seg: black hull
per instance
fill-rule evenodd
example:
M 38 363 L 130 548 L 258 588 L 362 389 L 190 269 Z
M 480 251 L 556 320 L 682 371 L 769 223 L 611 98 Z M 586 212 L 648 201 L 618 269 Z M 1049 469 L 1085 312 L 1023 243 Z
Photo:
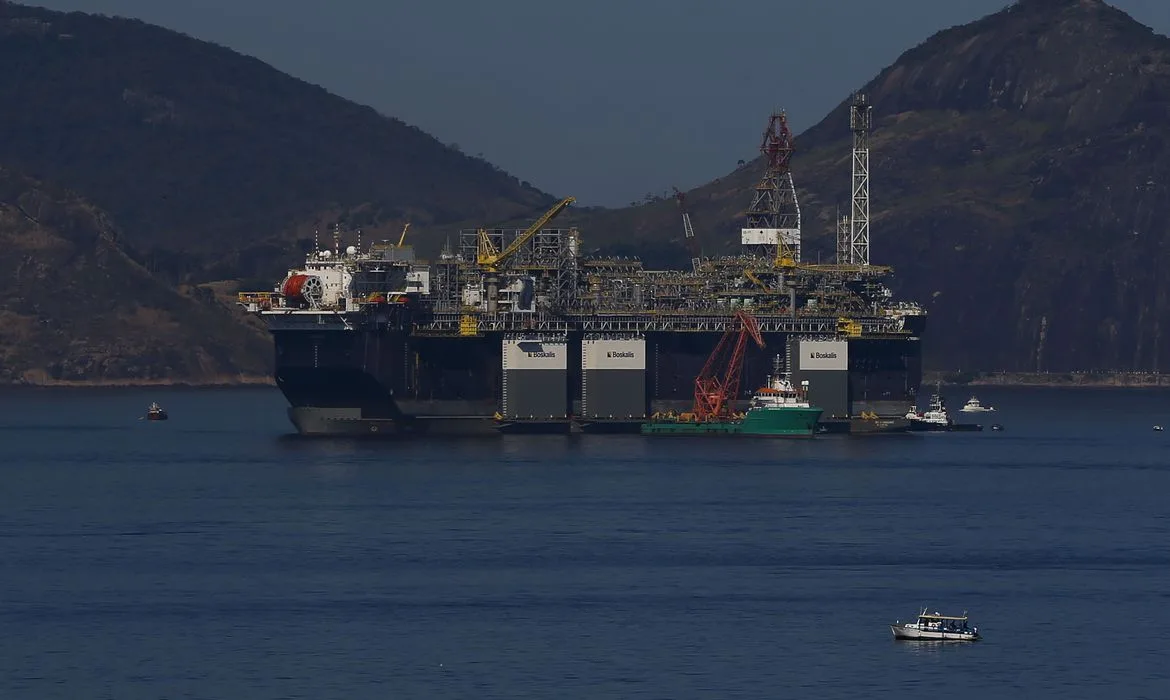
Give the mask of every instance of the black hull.
M 314 407 L 290 407 L 288 411 L 290 420 L 300 434 L 309 436 L 396 437 L 415 437 L 433 435 L 483 436 L 498 435 L 497 424 L 491 416 L 416 416 L 397 419 L 361 416 L 360 409 L 337 409 Z
M 621 421 L 594 421 L 590 422 L 582 422 L 576 425 L 579 431 L 585 434 L 639 434 L 641 429 L 642 421 L 633 422 Z
M 910 422 L 904 418 L 892 417 L 880 417 L 875 419 L 854 417 L 849 419 L 826 419 L 821 421 L 818 427 L 820 432 L 827 434 L 869 435 L 887 435 L 906 434 L 910 429 Z
M 979 432 L 983 431 L 983 426 L 980 424 L 953 424 L 950 429 L 950 432 Z
M 645 395 L 627 393 L 622 400 L 641 404 L 628 411 L 602 409 L 598 418 L 582 414 L 583 383 L 610 391 L 622 388 L 625 378 L 606 384 L 581 375 L 582 333 L 568 333 L 566 341 L 567 367 L 549 381 L 537 380 L 524 385 L 504 376 L 500 332 L 471 337 L 413 337 L 398 326 L 372 330 L 274 330 L 277 384 L 289 402 L 289 419 L 302 435 L 387 436 L 455 435 L 482 436 L 515 433 L 637 434 L 643 421 L 655 412 L 691 410 L 695 378 L 721 335 L 716 333 L 646 333 L 646 368 L 638 373 Z M 903 433 L 909 426 L 902 417 L 915 398 L 921 379 L 920 344 L 915 337 L 850 341 L 849 370 L 840 372 L 824 422 L 828 430 L 853 434 Z M 744 360 L 743 389 L 764 385 L 775 355 L 785 353 L 787 336 L 765 335 L 766 349 L 751 347 Z M 514 395 L 535 396 L 530 403 L 551 409 L 505 416 L 504 385 L 509 382 Z M 881 416 L 878 420 L 856 418 L 861 414 Z
M 983 430 L 982 424 L 953 424 L 946 426 L 918 421 L 910 421 L 909 430 L 913 432 L 979 432 Z

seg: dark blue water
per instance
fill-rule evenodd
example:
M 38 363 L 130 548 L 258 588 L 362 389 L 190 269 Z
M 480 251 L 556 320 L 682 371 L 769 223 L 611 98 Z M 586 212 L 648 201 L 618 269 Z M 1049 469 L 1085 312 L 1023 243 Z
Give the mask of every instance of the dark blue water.
M 397 444 L 293 439 L 275 390 L 23 392 L 0 394 L 0 698 L 773 698 L 1138 698 L 1170 698 L 1165 659 L 1170 621 L 1170 433 L 1154 433 L 1153 423 L 1170 424 L 1170 393 L 1153 391 L 983 390 L 1007 432 L 864 439 L 824 438 L 809 442 L 653 440 L 635 437 L 535 438 Z M 987 641 L 943 647 L 892 642 L 887 623 L 914 615 L 922 605 L 948 613 L 968 609 Z M 170 409 L 172 421 L 156 424 L 136 420 L 153 398 Z

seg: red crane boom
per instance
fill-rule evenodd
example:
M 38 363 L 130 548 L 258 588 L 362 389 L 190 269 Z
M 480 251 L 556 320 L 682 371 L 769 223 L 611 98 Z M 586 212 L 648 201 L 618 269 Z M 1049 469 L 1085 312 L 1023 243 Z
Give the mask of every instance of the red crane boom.
M 765 346 L 756 319 L 746 311 L 736 311 L 735 317 L 709 357 L 695 383 L 695 399 L 693 412 L 697 421 L 723 420 L 730 417 L 730 402 L 738 398 L 744 356 L 749 336 L 761 349 Z M 724 369 L 722 377 L 718 376 L 720 368 Z

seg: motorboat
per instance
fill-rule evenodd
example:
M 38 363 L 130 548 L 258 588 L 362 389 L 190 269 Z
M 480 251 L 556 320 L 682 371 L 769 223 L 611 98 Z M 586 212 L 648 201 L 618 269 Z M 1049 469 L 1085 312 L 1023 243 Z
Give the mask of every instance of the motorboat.
M 905 417 L 910 423 L 910 430 L 917 431 L 947 431 L 951 429 L 952 422 L 947 413 L 945 404 L 940 394 L 936 393 L 931 396 L 928 410 L 921 412 L 912 408 Z
M 901 623 L 897 621 L 889 626 L 896 640 L 931 641 L 978 641 L 982 639 L 977 627 L 970 627 L 966 611 L 960 616 L 946 616 L 937 612 L 929 613 L 924 607 L 914 622 Z
M 969 413 L 986 412 L 992 412 L 996 410 L 992 405 L 983 405 L 977 397 L 971 396 L 960 410 L 963 412 Z
M 917 411 L 914 407 L 904 416 L 909 422 L 909 430 L 916 432 L 928 431 L 933 432 L 978 432 L 983 430 L 982 424 L 972 423 L 956 423 L 950 418 L 944 400 L 938 390 L 930 398 L 929 408 L 925 411 Z
M 145 418 L 151 421 L 159 421 L 168 420 L 168 413 L 156 402 L 152 402 L 148 408 Z

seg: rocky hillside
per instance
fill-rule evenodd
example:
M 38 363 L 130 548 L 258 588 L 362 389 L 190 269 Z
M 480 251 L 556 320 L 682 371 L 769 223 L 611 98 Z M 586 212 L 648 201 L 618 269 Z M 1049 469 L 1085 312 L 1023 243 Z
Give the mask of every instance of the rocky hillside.
M 551 204 L 552 198 L 481 160 L 465 156 L 414 127 L 338 97 L 233 51 L 137 21 L 54 11 L 0 2 L 0 127 L 0 163 L 79 193 L 117 220 L 128 243 L 148 256 L 152 267 L 173 280 L 211 278 L 224 274 L 272 276 L 296 255 L 296 239 L 311 239 L 313 226 L 340 219 L 373 235 L 398 231 L 406 219 L 419 231 L 464 220 L 480 222 L 532 215 Z
M 899 292 L 926 302 L 932 315 L 927 345 L 928 364 L 938 369 L 1071 370 L 1081 369 L 1170 370 L 1170 344 L 1160 325 L 1170 311 L 1170 277 L 1160 266 L 1170 244 L 1170 59 L 1170 41 L 1099 0 L 1022 0 L 1009 8 L 970 24 L 943 31 L 906 53 L 862 88 L 874 105 L 875 127 L 872 139 L 872 260 L 897 268 Z M 793 168 L 801 199 L 809 257 L 833 255 L 833 220 L 838 205 L 848 210 L 850 149 L 846 102 L 798 138 Z M 669 201 L 579 219 L 592 246 L 616 246 L 662 261 L 684 259 L 677 208 Z M 708 253 L 731 250 L 762 165 L 758 160 L 687 195 L 694 223 Z
M 219 301 L 211 288 L 198 287 L 176 290 L 161 282 L 120 248 L 117 231 L 104 213 L 72 194 L 0 167 L 0 300 L 0 383 L 44 384 L 145 382 L 214 384 L 264 380 L 270 369 L 271 343 L 263 329 L 244 322 L 239 313 Z
M 396 233 L 407 218 L 434 240 L 466 224 L 530 218 L 551 204 L 552 197 L 395 119 L 385 117 L 231 51 L 140 22 L 0 4 L 0 165 L 0 267 L 0 381 L 226 381 L 267 372 L 271 348 L 266 335 L 222 302 L 233 283 L 212 280 L 275 279 L 319 226 L 340 220 L 376 236 Z M 928 366 L 940 370 L 1168 370 L 1170 354 L 1160 323 L 1170 310 L 1170 280 L 1159 264 L 1166 254 L 1170 216 L 1170 42 L 1099 0 L 1023 0 L 999 13 L 940 33 L 906 53 L 862 88 L 874 105 L 872 261 L 896 266 L 898 293 L 925 302 L 932 314 L 927 344 Z M 794 166 L 805 222 L 806 257 L 831 256 L 834 214 L 849 203 L 849 136 L 846 101 L 798 139 Z M 642 256 L 653 262 L 686 264 L 677 207 L 665 201 L 629 209 L 569 211 L 561 221 L 581 225 L 587 248 Z M 688 194 L 693 220 L 708 255 L 732 250 L 762 164 L 758 159 Z

